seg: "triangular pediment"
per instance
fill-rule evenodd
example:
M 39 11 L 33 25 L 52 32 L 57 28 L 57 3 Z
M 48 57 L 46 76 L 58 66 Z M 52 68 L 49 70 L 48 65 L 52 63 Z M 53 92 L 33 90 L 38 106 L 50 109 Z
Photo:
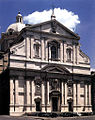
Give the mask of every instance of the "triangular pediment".
M 58 69 L 60 68 L 55 67 L 48 70 L 51 72 L 56 73 L 62 72 L 62 70 Z
M 52 73 L 57 73 L 64 74 L 68 74 L 70 72 L 63 66 L 57 65 L 51 64 L 53 65 L 46 65 L 43 69 L 42 67 L 42 71 L 44 71 Z
M 55 34 L 61 35 L 73 38 L 78 39 L 80 39 L 80 37 L 69 29 L 62 24 L 56 20 L 51 20 L 49 21 L 48 21 L 41 23 L 29 26 L 29 28 L 36 31 L 40 31 L 45 32 L 52 33 L 52 24 L 53 22 L 56 27 L 56 33 Z

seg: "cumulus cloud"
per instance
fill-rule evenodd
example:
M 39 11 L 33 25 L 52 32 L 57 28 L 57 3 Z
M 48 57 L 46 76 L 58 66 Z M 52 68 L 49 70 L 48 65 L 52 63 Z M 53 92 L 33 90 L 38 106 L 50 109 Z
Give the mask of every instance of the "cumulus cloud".
M 80 22 L 78 15 L 75 15 L 74 12 L 66 10 L 67 9 L 55 8 L 54 11 L 55 17 L 56 15 L 56 20 L 57 20 L 64 25 L 73 31 L 75 31 L 76 27 Z M 50 20 L 52 12 L 51 8 L 50 10 L 45 10 L 41 12 L 36 11 L 31 14 L 30 14 L 26 16 L 24 16 L 24 22 L 30 24 L 35 24 L 46 21 Z
M 90 70 L 91 72 L 95 72 L 95 68 L 91 68 Z

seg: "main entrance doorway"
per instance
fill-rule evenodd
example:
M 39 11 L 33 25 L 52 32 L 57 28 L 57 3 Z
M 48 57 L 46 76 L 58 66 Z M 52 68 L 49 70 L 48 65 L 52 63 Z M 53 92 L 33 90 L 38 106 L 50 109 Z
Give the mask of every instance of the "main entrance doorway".
M 40 98 L 36 98 L 35 100 L 36 106 L 36 111 L 41 111 L 41 99 Z
M 70 101 L 68 103 L 68 110 L 71 112 L 73 112 L 73 103 L 74 102 Z
M 58 97 L 52 97 L 52 111 L 56 111 L 54 112 L 58 111 Z
M 41 106 L 40 108 L 41 104 L 40 106 L 40 101 L 36 101 L 36 111 L 41 111 Z

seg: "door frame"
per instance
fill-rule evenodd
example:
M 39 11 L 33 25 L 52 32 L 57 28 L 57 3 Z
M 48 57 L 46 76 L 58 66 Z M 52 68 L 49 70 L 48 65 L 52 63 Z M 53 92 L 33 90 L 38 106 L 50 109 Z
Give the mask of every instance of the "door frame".
M 68 104 L 68 110 L 69 112 L 73 112 L 73 99 L 69 98 L 71 99 L 67 100 Z M 71 104 L 71 109 L 70 107 Z

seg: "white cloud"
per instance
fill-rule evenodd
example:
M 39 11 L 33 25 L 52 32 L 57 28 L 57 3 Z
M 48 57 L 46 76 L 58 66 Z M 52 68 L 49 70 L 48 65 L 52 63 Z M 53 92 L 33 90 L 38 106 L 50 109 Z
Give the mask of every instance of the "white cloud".
M 74 31 L 75 31 L 77 24 L 79 24 L 80 23 L 78 15 L 76 15 L 71 11 L 67 11 L 69 10 L 59 8 L 55 8 L 54 11 L 56 17 L 56 21 L 57 20 L 64 25 L 70 29 Z M 36 11 L 31 14 L 30 14 L 26 16 L 24 16 L 24 22 L 30 24 L 34 24 L 50 20 L 51 18 L 52 10 L 51 9 L 49 10 L 45 10 L 41 12 Z
M 90 70 L 91 72 L 95 72 L 95 68 L 91 68 Z

